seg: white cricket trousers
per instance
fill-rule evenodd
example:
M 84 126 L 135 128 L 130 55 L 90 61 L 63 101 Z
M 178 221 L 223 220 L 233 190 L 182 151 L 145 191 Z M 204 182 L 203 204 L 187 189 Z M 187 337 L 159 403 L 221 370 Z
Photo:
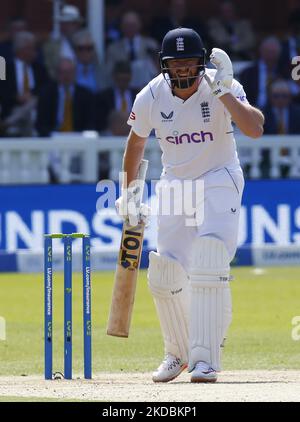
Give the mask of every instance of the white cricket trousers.
M 163 188 L 158 190 L 158 226 L 157 251 L 161 254 L 176 259 L 186 271 L 189 266 L 189 261 L 191 253 L 191 248 L 194 238 L 204 236 L 211 236 L 223 241 L 228 252 L 231 261 L 235 255 L 237 244 L 239 220 L 241 201 L 244 185 L 243 173 L 240 167 L 231 168 L 226 167 L 207 173 L 197 180 L 203 181 L 202 185 L 204 188 L 202 201 L 198 204 L 194 204 L 197 210 L 203 209 L 203 221 L 199 220 L 197 225 L 196 220 L 201 213 L 197 213 L 193 216 L 182 213 L 179 215 L 174 215 L 174 203 L 185 199 L 183 192 L 180 200 L 180 194 L 175 188 L 175 197 L 170 195 L 170 213 L 166 212 L 167 205 L 162 202 L 168 200 L 168 196 Z M 182 185 L 182 192 L 185 190 L 184 181 L 170 177 L 168 174 L 161 177 L 162 185 L 169 185 L 173 180 Z M 195 181 L 188 181 L 194 184 L 193 192 L 196 188 Z M 190 224 L 194 218 L 194 225 Z

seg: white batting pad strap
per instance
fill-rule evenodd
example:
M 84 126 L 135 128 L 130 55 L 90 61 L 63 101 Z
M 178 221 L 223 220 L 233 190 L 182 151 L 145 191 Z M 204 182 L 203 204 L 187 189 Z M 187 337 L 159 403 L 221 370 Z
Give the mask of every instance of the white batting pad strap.
M 197 285 L 199 281 L 201 281 L 203 285 L 203 287 L 220 287 L 220 284 L 230 281 L 232 279 L 229 277 L 223 277 L 220 279 L 221 277 L 218 277 L 218 281 L 214 281 L 216 280 L 216 276 L 210 276 L 204 275 L 206 276 L 202 276 L 196 275 L 198 276 L 189 276 L 190 283 L 193 284 L 194 280 Z
M 231 303 L 231 294 L 228 281 L 229 277 L 229 256 L 224 244 L 220 240 L 208 237 L 204 237 L 196 240 L 193 248 L 189 273 L 191 297 L 190 332 L 190 345 L 189 370 L 192 371 L 198 361 L 204 361 L 217 371 L 221 370 L 221 345 L 231 321 L 232 306 Z
M 188 292 L 188 285 L 187 274 L 178 262 L 168 257 L 160 255 L 152 251 L 149 255 L 148 286 L 152 293 L 160 322 L 165 346 L 165 352 L 180 358 L 184 362 L 188 362 L 188 307 L 189 303 Z

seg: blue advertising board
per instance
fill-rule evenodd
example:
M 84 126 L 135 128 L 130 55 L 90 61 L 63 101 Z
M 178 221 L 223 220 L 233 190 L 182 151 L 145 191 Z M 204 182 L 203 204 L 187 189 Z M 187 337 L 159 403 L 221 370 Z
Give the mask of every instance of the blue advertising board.
M 5 186 L 0 187 L 0 251 L 11 254 L 21 249 L 36 250 L 42 250 L 44 233 L 51 232 L 79 232 L 90 233 L 92 247 L 96 250 L 109 253 L 118 251 L 120 242 L 122 223 L 114 208 L 114 201 L 119 187 L 115 183 L 113 191 L 108 193 L 95 185 L 79 185 L 22 186 L 14 187 Z M 280 245 L 300 245 L 300 180 L 259 180 L 257 181 L 247 181 L 244 192 L 240 219 L 239 242 L 242 251 L 244 245 L 251 246 L 259 246 L 267 244 Z M 154 216 L 150 225 L 145 232 L 145 249 L 155 249 L 156 241 L 156 221 Z M 13 260 L 12 255 L 8 255 L 9 262 Z M 242 255 L 249 256 L 249 253 L 244 251 Z M 106 201 L 98 201 L 106 197 Z

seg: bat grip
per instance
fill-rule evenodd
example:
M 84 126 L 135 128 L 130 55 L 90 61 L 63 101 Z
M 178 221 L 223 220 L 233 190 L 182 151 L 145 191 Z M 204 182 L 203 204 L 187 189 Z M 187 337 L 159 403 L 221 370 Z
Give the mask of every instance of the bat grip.
M 137 205 L 139 207 L 141 203 L 143 195 L 144 185 L 147 170 L 148 166 L 148 160 L 144 159 L 142 159 L 140 164 L 137 176 L 138 183 L 140 191 L 138 196 Z

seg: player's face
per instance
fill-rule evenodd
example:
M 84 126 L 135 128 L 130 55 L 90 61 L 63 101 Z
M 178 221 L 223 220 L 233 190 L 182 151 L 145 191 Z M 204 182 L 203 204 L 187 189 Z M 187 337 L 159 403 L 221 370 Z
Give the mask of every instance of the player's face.
M 187 81 L 189 80 L 195 84 L 199 71 L 199 59 L 195 58 L 188 58 L 186 59 L 171 59 L 167 61 L 167 65 L 171 78 L 180 81 L 178 88 L 182 88 L 183 89 L 187 88 L 192 85 Z

